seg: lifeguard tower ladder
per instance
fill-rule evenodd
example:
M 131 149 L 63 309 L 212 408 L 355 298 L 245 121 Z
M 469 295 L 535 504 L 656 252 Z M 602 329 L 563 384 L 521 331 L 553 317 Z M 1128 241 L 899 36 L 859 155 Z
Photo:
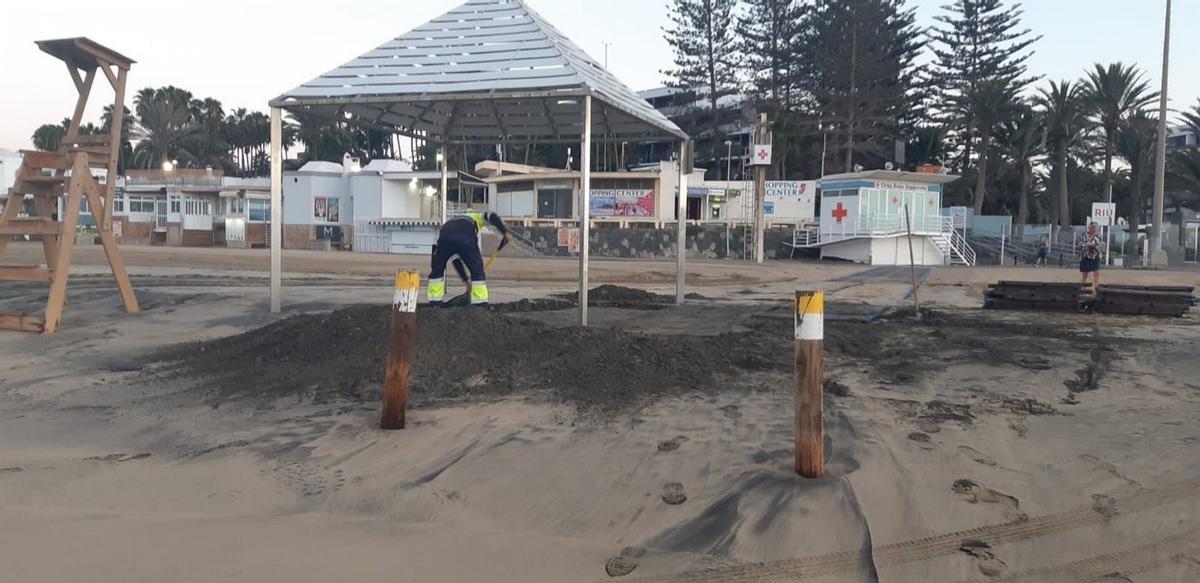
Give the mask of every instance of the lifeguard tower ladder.
M 100 235 L 104 251 L 113 274 L 126 312 L 137 313 L 139 308 L 112 231 L 112 205 L 122 133 L 125 91 L 128 71 L 134 61 L 86 38 L 71 38 L 36 42 L 40 49 L 64 62 L 78 92 L 78 100 L 67 132 L 57 152 L 23 151 L 23 161 L 0 218 L 0 257 L 6 252 L 9 239 L 15 235 L 27 235 L 41 239 L 46 266 L 22 266 L 0 265 L 0 281 L 46 283 L 50 285 L 45 312 L 43 316 L 0 312 L 0 329 L 52 333 L 58 331 L 66 298 L 68 278 L 82 202 L 86 198 Z M 97 72 L 107 78 L 115 93 L 110 132 L 103 135 L 80 135 L 80 125 Z M 98 183 L 91 174 L 92 168 L 106 168 L 105 184 Z M 20 217 L 27 196 L 32 198 L 32 211 L 28 217 Z M 60 217 L 58 203 L 63 196 L 65 200 Z

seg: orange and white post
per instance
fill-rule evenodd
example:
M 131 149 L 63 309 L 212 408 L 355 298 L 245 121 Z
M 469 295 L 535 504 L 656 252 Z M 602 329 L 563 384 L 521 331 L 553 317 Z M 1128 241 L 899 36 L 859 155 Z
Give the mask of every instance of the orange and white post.
M 795 330 L 795 470 L 801 475 L 808 478 L 821 478 L 824 473 L 823 379 L 824 301 L 824 291 L 796 291 Z
M 381 428 L 387 430 L 398 430 L 405 428 L 405 416 L 409 391 L 409 382 L 416 327 L 416 307 L 420 292 L 420 278 L 417 273 L 398 271 L 395 278 L 395 286 L 391 319 L 391 333 L 384 390 L 381 421 Z

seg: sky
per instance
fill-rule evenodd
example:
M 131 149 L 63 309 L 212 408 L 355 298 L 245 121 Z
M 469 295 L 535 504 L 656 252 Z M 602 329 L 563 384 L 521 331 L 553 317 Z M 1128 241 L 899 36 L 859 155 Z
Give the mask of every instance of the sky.
M 71 113 L 76 93 L 62 64 L 35 48 L 35 40 L 85 35 L 137 61 L 130 73 L 130 95 L 145 86 L 177 85 L 200 97 L 216 97 L 228 110 L 239 106 L 265 111 L 270 99 L 453 8 L 463 0 L 357 0 L 341 3 L 311 0 L 209 0 L 193 3 L 162 2 L 158 0 L 57 0 L 53 2 L 5 2 L 0 8 L 4 33 L 0 35 L 0 148 L 30 148 L 30 135 L 40 124 L 57 122 Z M 1025 25 L 1043 37 L 1029 63 L 1031 72 L 1052 79 L 1078 78 L 1095 62 L 1121 61 L 1138 64 L 1157 87 L 1160 78 L 1165 0 L 1024 0 Z M 668 0 L 527 0 L 528 4 L 602 63 L 607 42 L 609 68 L 632 89 L 641 90 L 663 85 L 662 70 L 671 66 L 671 51 L 663 36 Z M 1200 0 L 1175 0 L 1170 94 L 1172 108 L 1190 108 L 1200 96 L 1200 66 L 1194 57 L 1200 53 Z M 947 0 L 909 0 L 922 26 L 929 26 Z M 113 98 L 102 78 L 97 81 L 85 120 L 98 122 L 101 107 Z

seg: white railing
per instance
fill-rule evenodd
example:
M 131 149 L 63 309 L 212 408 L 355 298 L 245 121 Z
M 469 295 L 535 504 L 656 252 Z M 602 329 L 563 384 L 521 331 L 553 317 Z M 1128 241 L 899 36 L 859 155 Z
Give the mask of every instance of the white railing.
M 908 233 L 908 226 L 904 216 L 883 216 L 864 219 L 847 219 L 840 223 L 821 224 L 820 229 L 820 242 L 824 243 L 862 237 L 881 237 L 896 236 Z M 922 215 L 913 217 L 912 224 L 912 234 L 917 235 L 937 235 L 942 233 L 941 221 L 942 217 Z
M 976 252 L 969 244 L 964 235 L 955 225 L 955 217 L 941 217 L 941 230 L 936 240 L 939 248 L 946 256 L 947 263 L 958 263 L 973 267 L 977 261 Z
M 388 253 L 390 246 L 390 236 L 384 227 L 365 220 L 354 221 L 353 242 L 353 248 L 354 252 L 373 253 Z

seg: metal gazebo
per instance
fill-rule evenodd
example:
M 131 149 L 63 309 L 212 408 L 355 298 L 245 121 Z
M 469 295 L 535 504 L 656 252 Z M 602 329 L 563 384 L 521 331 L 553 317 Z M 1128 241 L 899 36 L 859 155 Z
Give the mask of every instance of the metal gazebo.
M 472 0 L 270 101 L 272 146 L 271 310 L 281 310 L 281 110 L 300 112 L 443 145 L 478 144 L 581 143 L 582 199 L 578 205 L 581 231 L 580 264 L 580 324 L 587 324 L 591 144 L 595 136 L 598 141 L 678 140 L 683 161 L 688 136 L 520 0 Z M 677 301 L 683 302 L 685 186 L 681 186 L 678 208 Z M 446 155 L 442 155 L 441 221 L 446 221 Z

